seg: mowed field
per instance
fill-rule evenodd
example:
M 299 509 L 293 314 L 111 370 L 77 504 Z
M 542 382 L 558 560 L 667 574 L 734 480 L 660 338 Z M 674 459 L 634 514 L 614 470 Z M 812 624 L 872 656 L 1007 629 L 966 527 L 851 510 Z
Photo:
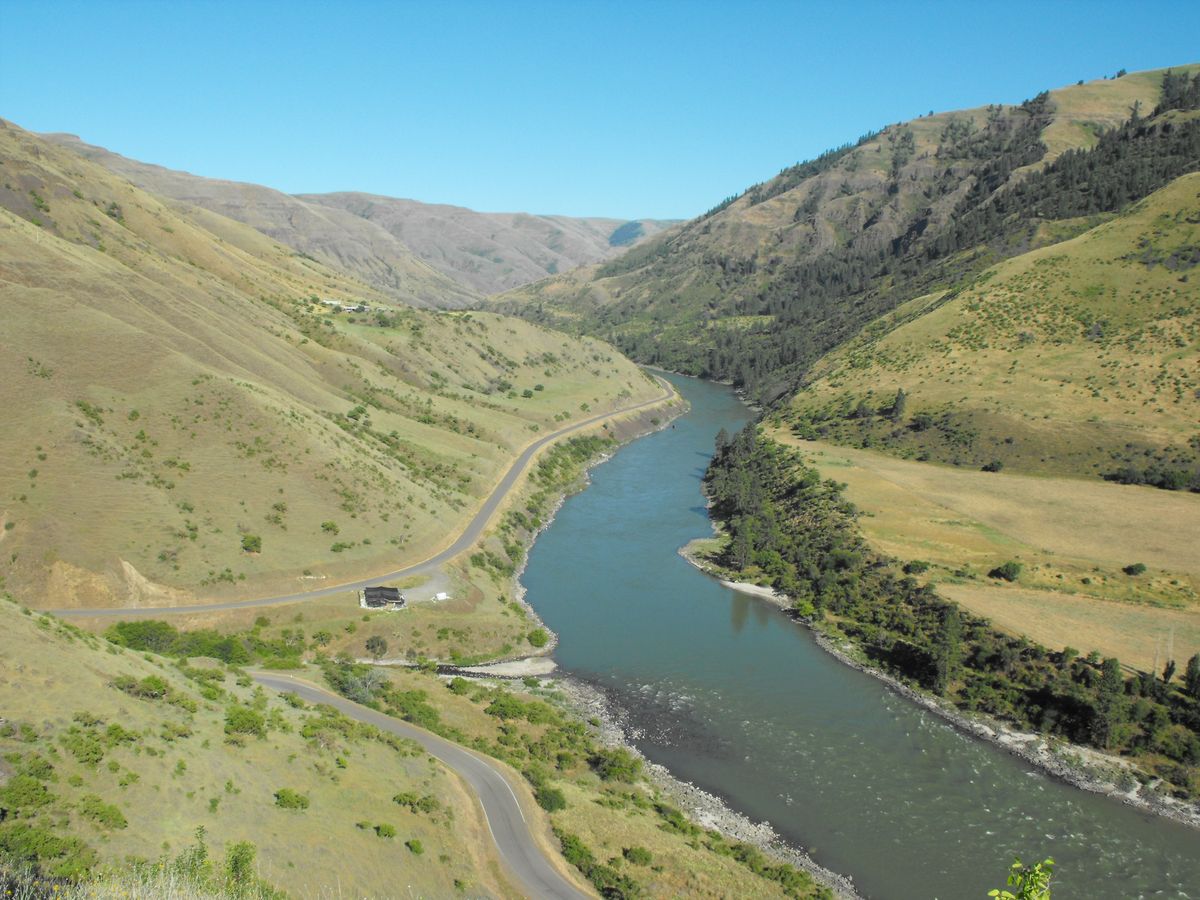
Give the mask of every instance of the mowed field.
M 932 564 L 926 576 L 943 594 L 1014 634 L 1022 634 L 1052 647 L 1072 646 L 1086 653 L 1094 649 L 1142 669 L 1166 660 L 1168 651 L 1181 662 L 1200 649 L 1200 498 L 1196 495 L 1074 479 L 976 471 L 899 459 L 880 453 L 797 439 L 784 429 L 769 430 L 774 440 L 799 448 L 822 475 L 847 484 L 847 495 L 863 513 L 859 522 L 867 539 L 880 550 L 903 560 L 922 560 Z M 987 572 L 1009 559 L 1021 563 L 1024 568 L 1016 585 L 987 578 Z M 1148 568 L 1141 576 L 1126 575 L 1122 567 L 1141 562 Z

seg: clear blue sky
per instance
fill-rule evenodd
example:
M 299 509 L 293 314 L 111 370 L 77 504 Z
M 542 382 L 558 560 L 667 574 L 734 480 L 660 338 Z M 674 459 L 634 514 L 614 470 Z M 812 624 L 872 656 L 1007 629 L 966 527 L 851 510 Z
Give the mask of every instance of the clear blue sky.
M 32 131 L 68 131 L 128 156 L 203 175 L 262 183 L 290 192 L 359 190 L 481 209 L 627 217 L 689 217 L 791 164 L 881 126 L 926 112 L 1025 99 L 1039 90 L 1114 73 L 1200 61 L 1200 2 L 823 3 L 581 2 L 278 3 L 0 0 L 0 115 Z

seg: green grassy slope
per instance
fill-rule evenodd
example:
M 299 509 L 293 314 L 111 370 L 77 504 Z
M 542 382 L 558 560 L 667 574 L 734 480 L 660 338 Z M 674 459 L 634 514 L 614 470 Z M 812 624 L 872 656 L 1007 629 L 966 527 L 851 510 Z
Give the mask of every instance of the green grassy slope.
M 150 605 L 193 595 L 295 588 L 303 577 L 343 577 L 419 559 L 441 546 L 471 514 L 519 449 L 548 428 L 659 393 L 659 388 L 607 345 L 487 314 L 442 314 L 394 307 L 385 296 L 212 212 L 169 204 L 67 151 L 7 125 L 0 127 L 0 293 L 7 353 L 0 354 L 0 456 L 1 574 L 17 597 L 37 606 Z M 323 301 L 369 305 L 368 313 L 333 312 Z
M 995 461 L 1022 471 L 1114 475 L 1129 467 L 1177 468 L 1200 481 L 1200 215 L 1200 173 L 1181 177 L 1115 218 L 1072 239 L 1018 256 L 989 270 L 952 295 L 942 292 L 916 299 L 881 318 L 814 365 L 792 404 L 791 422 L 802 434 L 879 447 L 912 457 L 930 458 L 978 467 Z M 907 394 L 902 414 L 890 414 L 898 390 Z
M 496 873 L 485 822 L 457 777 L 413 744 L 391 739 L 336 715 L 292 707 L 277 696 L 264 694 L 216 663 L 201 661 L 180 668 L 159 658 L 123 650 L 48 617 L 23 615 L 13 603 L 0 602 L 0 809 L 0 852 L 37 856 L 46 874 L 72 876 L 104 863 L 173 858 L 194 844 L 200 826 L 218 866 L 229 845 L 246 840 L 257 846 L 257 875 L 292 895 L 386 895 L 400 882 L 412 886 L 415 896 L 453 895 L 456 879 L 477 892 L 511 897 L 512 889 Z M 433 799 L 425 811 L 394 802 L 392 798 L 402 791 Z M 286 788 L 306 799 L 306 808 L 280 806 L 275 794 Z M 419 858 L 404 846 L 415 838 L 425 851 Z M 395 837 L 379 837 L 375 825 L 394 827 Z
M 1163 70 L 1061 88 L 1020 104 L 935 114 L 885 128 L 751 188 L 677 230 L 657 237 L 610 263 L 527 286 L 499 298 L 500 308 L 539 321 L 607 337 L 638 359 L 696 374 L 728 379 L 768 401 L 791 390 L 809 366 L 883 312 L 935 289 L 951 289 L 1000 260 L 1079 233 L 1093 223 L 1066 209 L 1078 206 L 1101 215 L 1117 211 L 1124 200 L 1097 192 L 1091 205 L 1058 181 L 1038 188 L 1053 202 L 1007 208 L 999 201 L 1019 197 L 1031 174 L 1053 161 L 1071 162 L 1068 150 L 1097 146 L 1099 132 L 1128 120 L 1134 103 L 1145 117 L 1162 99 Z M 1169 141 L 1162 131 L 1129 135 L 1128 145 L 1159 148 L 1179 138 L 1186 126 L 1179 120 Z M 1163 165 L 1167 180 L 1196 166 L 1191 147 Z M 1198 71 L 1195 65 L 1176 68 L 1176 73 Z M 1141 183 L 1124 171 L 1122 183 Z M 1106 172 L 1120 169 L 1120 162 L 1110 160 Z

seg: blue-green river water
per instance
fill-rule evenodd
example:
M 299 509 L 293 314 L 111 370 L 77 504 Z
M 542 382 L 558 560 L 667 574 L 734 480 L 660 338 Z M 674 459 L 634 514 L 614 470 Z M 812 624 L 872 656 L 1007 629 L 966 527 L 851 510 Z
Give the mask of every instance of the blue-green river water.
M 840 663 L 819 648 L 805 628 L 762 600 L 724 588 L 680 559 L 677 548 L 711 531 L 699 488 L 719 428 L 735 432 L 750 416 L 729 389 L 700 381 L 671 377 L 692 408 L 670 428 L 630 444 L 592 472 L 592 485 L 566 502 L 554 522 L 535 542 L 523 580 L 530 603 L 561 639 L 555 657 L 564 670 L 599 687 L 624 711 L 642 753 L 756 820 L 764 820 L 827 867 L 852 877 L 862 894 L 872 898 L 980 898 L 1002 883 L 1011 857 L 1057 859 L 1055 898 L 1200 897 L 1200 833 L 1059 783 L 993 746 L 964 736 L 867 676 Z

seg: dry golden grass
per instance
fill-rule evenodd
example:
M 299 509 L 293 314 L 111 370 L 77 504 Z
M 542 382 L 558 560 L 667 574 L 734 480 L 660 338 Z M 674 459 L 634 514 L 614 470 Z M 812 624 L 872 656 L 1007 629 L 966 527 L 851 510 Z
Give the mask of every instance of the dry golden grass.
M 0 513 L 10 523 L 0 575 L 19 598 L 37 606 L 161 605 L 195 597 L 283 593 L 296 589 L 305 573 L 337 580 L 393 569 L 433 553 L 466 523 L 516 454 L 539 435 L 589 415 L 655 396 L 662 390 L 609 346 L 492 315 L 395 310 L 383 326 L 372 316 L 330 313 L 311 297 L 384 307 L 387 299 L 237 223 L 178 204 L 166 204 L 89 162 L 10 126 L 0 124 L 0 154 L 6 175 L 0 193 L 0 303 L 11 353 L 0 355 L 0 459 Z M 261 538 L 261 553 L 242 550 L 245 534 Z
M 474 798 L 454 774 L 422 751 L 407 756 L 372 740 L 309 741 L 297 732 L 307 712 L 293 709 L 273 695 L 266 696 L 264 711 L 278 723 L 263 739 L 247 737 L 242 747 L 225 743 L 224 700 L 210 702 L 199 698 L 196 685 L 156 658 L 121 651 L 48 617 L 25 616 L 11 603 L 0 603 L 0 706 L 8 723 L 31 725 L 39 737 L 29 742 L 18 734 L 0 737 L 0 752 L 39 752 L 51 760 L 58 780 L 50 785 L 61 805 L 51 810 L 57 834 L 79 834 L 107 861 L 175 855 L 193 842 L 195 829 L 203 824 L 215 857 L 231 842 L 247 840 L 257 845 L 259 874 L 293 896 L 381 896 L 394 894 L 397 884 L 417 896 L 452 896 L 456 877 L 485 893 L 516 895 L 499 872 L 493 844 Z M 62 747 L 60 737 L 80 712 L 101 720 L 100 731 L 111 722 L 139 735 L 138 741 L 109 748 L 98 766 L 84 765 Z M 199 705 L 194 714 L 160 700 L 135 699 L 110 685 L 119 675 L 158 676 Z M 117 805 L 129 823 L 125 829 L 104 829 L 93 824 L 73 810 L 86 793 Z M 433 795 L 453 815 L 419 815 L 391 801 L 399 790 Z M 282 809 L 274 804 L 274 792 L 285 786 L 309 797 L 310 807 L 302 811 Z M 238 687 L 229 673 L 221 687 L 243 702 L 253 703 L 254 689 Z M 389 840 L 355 825 L 360 822 L 393 824 L 397 837 Z M 416 837 L 426 849 L 419 860 L 405 849 L 404 841 Z
M 1200 613 L 1194 608 L 1176 610 L 1114 602 L 1083 594 L 1032 590 L 1014 587 L 971 583 L 941 583 L 938 588 L 940 593 L 971 611 L 988 618 L 1000 628 L 1052 647 L 1072 646 L 1086 653 L 1095 650 L 1105 657 L 1114 656 L 1126 664 L 1144 671 L 1161 671 L 1168 658 L 1184 661 L 1200 650 Z
M 1128 74 L 1120 78 L 1103 78 L 1051 91 L 1054 108 L 1054 121 L 1043 131 L 1042 138 L 1047 147 L 1046 162 L 1051 161 L 1067 149 L 1094 146 L 1099 131 L 1117 127 L 1127 120 L 1136 103 L 1141 115 L 1148 115 L 1160 100 L 1163 69 Z M 1195 64 L 1173 67 L 1174 72 L 1193 72 L 1200 68 Z
M 898 459 L 882 453 L 799 440 L 780 428 L 769 432 L 776 441 L 800 448 L 824 476 L 845 483 L 847 496 L 863 513 L 859 525 L 873 546 L 902 560 L 925 560 L 933 565 L 926 577 L 948 596 L 1007 630 L 1031 636 L 1055 648 L 1070 644 L 1086 652 L 1097 648 L 1133 664 L 1151 664 L 1156 641 L 1176 630 L 1175 657 L 1183 660 L 1200 648 L 1200 556 L 1195 550 L 1200 528 L 1200 496 L 1095 481 L 975 471 Z M 986 572 L 1009 559 L 1023 564 L 1019 587 L 989 582 Z M 1138 561 L 1150 567 L 1143 576 L 1124 575 L 1122 567 Z

